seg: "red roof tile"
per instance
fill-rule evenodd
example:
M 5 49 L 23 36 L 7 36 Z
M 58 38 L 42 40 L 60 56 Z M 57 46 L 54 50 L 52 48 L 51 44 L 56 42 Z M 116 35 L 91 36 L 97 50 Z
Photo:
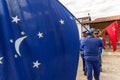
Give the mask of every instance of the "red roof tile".
M 98 18 L 92 21 L 81 22 L 84 24 L 89 24 L 96 23 L 105 22 L 117 20 L 120 20 L 120 15 L 116 15 L 118 16 L 112 16 L 106 17 Z

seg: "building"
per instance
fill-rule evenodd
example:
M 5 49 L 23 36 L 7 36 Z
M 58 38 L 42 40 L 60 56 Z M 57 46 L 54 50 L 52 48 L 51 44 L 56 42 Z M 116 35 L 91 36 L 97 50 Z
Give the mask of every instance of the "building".
M 85 21 L 81 23 L 88 26 L 88 24 L 90 28 L 93 28 L 103 30 L 104 29 L 113 22 L 116 21 L 118 21 L 119 29 L 120 32 L 120 15 L 116 15 L 118 16 L 112 16 L 106 17 L 98 18 L 92 21 Z M 111 46 L 111 45 L 110 41 L 108 37 L 108 34 L 107 36 L 105 31 L 104 30 L 103 35 L 107 41 L 107 43 L 109 46 L 110 48 Z M 118 45 L 120 48 L 119 44 L 120 46 L 120 33 L 119 31 L 118 40 L 119 40 Z
M 82 24 L 83 22 L 89 22 L 91 19 L 90 19 L 90 16 L 87 16 L 87 17 L 81 17 L 81 18 L 78 18 L 79 22 L 77 20 L 76 22 L 78 27 L 80 38 L 82 38 L 81 33 L 83 30 L 86 30 L 86 27 L 88 29 L 90 28 L 89 24 L 86 24 L 86 25 Z M 80 22 L 80 23 L 79 23 Z

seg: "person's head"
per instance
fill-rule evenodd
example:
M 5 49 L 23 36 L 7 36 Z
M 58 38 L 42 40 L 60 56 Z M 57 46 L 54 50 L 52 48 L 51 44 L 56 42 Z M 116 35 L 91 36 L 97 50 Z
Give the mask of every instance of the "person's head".
M 91 28 L 86 32 L 91 35 L 94 31 L 96 29 L 93 28 Z
M 86 31 L 87 32 L 85 29 L 83 32 L 82 30 L 82 37 L 86 37 L 87 35 Z
M 99 37 L 100 30 L 98 29 L 96 29 L 93 33 L 94 38 L 95 37 Z
M 95 28 L 90 28 L 90 32 L 93 33 L 95 30 Z
M 94 30 L 92 29 L 88 29 L 90 30 L 87 30 L 86 34 L 87 32 L 87 36 L 92 37 L 94 35 L 92 35 Z

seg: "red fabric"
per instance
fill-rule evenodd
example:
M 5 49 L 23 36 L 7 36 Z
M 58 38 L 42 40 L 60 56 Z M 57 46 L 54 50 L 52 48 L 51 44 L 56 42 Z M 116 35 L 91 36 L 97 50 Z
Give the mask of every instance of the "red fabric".
M 113 51 L 116 51 L 117 49 L 118 36 L 118 22 L 116 21 L 114 22 L 107 27 L 106 30 L 111 41 L 113 49 Z
M 104 49 L 106 49 L 106 40 L 103 36 L 104 45 Z

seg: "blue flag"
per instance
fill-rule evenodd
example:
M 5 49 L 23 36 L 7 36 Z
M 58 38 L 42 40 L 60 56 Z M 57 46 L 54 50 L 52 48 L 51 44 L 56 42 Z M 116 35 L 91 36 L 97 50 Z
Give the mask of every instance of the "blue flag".
M 75 21 L 73 17 L 69 12 L 65 10 L 63 6 L 61 6 L 57 0 L 0 0 L 0 80 L 75 80 L 76 78 L 79 54 L 79 40 L 77 27 Z

